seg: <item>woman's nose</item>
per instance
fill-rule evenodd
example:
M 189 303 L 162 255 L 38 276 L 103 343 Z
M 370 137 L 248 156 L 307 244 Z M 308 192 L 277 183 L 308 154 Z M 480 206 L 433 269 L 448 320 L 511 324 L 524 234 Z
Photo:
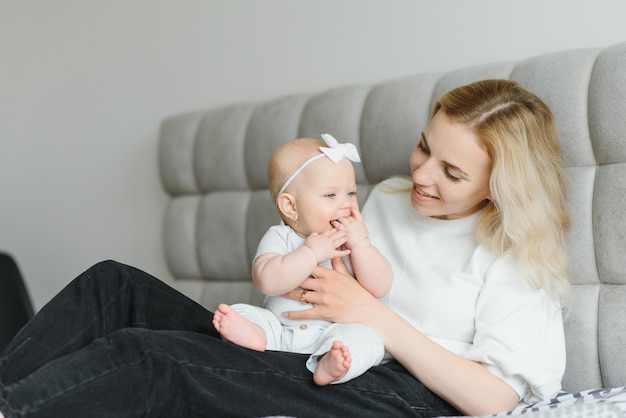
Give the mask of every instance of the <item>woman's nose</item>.
M 416 167 L 412 173 L 412 177 L 414 182 L 419 184 L 428 185 L 433 183 L 434 174 L 435 170 L 435 165 L 433 161 L 429 158 L 416 165 Z

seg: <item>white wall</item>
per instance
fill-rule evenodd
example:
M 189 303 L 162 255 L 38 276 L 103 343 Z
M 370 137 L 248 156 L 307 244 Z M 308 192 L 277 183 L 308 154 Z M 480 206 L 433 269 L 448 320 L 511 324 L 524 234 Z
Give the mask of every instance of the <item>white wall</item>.
M 158 179 L 156 144 L 160 120 L 171 114 L 243 100 L 262 100 L 296 92 L 315 91 L 345 84 L 374 82 L 418 72 L 442 71 L 485 62 L 520 59 L 561 49 L 609 45 L 626 40 L 626 4 L 620 0 L 479 0 L 205 0 L 0 0 L 0 248 L 16 256 L 38 309 L 86 266 L 110 257 L 139 267 L 165 280 L 171 279 L 162 258 L 160 227 L 165 198 Z

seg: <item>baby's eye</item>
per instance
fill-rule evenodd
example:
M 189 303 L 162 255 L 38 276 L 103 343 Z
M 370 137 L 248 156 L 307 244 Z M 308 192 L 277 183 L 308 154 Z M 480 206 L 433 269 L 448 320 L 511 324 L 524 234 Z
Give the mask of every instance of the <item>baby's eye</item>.
M 357 192 L 355 191 L 353 192 L 349 192 L 348 195 L 350 197 L 355 197 L 357 196 Z
M 329 194 L 325 194 L 324 197 L 331 198 L 333 198 L 337 195 L 333 193 L 327 193 Z

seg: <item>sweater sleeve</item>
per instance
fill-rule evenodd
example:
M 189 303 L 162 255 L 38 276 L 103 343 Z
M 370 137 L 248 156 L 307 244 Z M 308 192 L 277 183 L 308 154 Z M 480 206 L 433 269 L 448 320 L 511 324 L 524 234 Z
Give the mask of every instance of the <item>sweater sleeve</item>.
M 486 270 L 484 285 L 477 300 L 475 323 L 476 331 L 472 345 L 462 356 L 482 363 L 488 370 L 511 386 L 518 394 L 521 400 L 527 403 L 531 403 L 546 399 L 558 393 L 565 368 L 565 343 L 562 314 L 561 310 L 543 290 L 532 288 L 523 277 L 511 256 L 497 257 Z

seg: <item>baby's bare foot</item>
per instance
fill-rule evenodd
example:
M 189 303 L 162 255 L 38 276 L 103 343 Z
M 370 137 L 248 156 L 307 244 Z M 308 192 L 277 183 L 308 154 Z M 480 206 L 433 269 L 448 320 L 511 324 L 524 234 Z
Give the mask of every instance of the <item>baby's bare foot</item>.
M 348 347 L 343 345 L 342 341 L 335 341 L 329 351 L 321 358 L 317 368 L 314 373 L 313 379 L 316 384 L 322 386 L 329 384 L 338 380 L 344 376 L 350 367 L 352 359 Z
M 220 304 L 214 313 L 213 324 L 216 330 L 228 341 L 241 346 L 259 351 L 265 351 L 266 341 L 266 337 L 264 331 L 258 325 L 251 322 L 242 316 L 228 305 L 224 304 Z

